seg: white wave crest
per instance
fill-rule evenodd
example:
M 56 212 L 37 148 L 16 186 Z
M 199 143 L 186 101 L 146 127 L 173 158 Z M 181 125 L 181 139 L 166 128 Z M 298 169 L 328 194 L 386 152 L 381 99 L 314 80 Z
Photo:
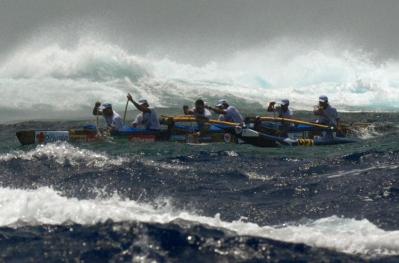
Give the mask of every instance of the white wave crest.
M 30 161 L 47 159 L 52 160 L 60 164 L 66 164 L 74 166 L 84 165 L 88 167 L 92 167 L 101 168 L 107 166 L 119 166 L 129 159 L 120 157 L 113 158 L 104 153 L 97 153 L 93 151 L 76 147 L 64 142 L 61 143 L 52 143 L 43 145 L 39 145 L 34 149 L 26 152 L 22 151 L 15 151 L 8 153 L 0 155 L 0 161 L 8 161 L 16 159 Z
M 46 224 L 62 224 L 68 222 L 90 225 L 110 219 L 116 222 L 127 221 L 150 222 L 166 224 L 178 219 L 186 220 L 196 224 L 198 223 L 233 231 L 240 235 L 250 235 L 297 243 L 304 243 L 308 245 L 328 248 L 351 254 L 359 254 L 371 256 L 399 254 L 399 231 L 384 231 L 365 219 L 361 220 L 342 218 L 334 216 L 317 220 L 304 224 L 295 225 L 271 226 L 260 226 L 256 224 L 240 221 L 227 222 L 220 219 L 219 215 L 212 217 L 201 216 L 191 212 L 181 211 L 174 209 L 167 203 L 156 208 L 148 204 L 141 203 L 131 200 L 123 200 L 116 196 L 108 199 L 80 200 L 73 198 L 68 198 L 49 188 L 44 187 L 34 190 L 27 190 L 0 188 L 0 226 L 8 226 L 17 227 L 21 224 L 35 225 Z
M 275 41 L 263 47 L 239 51 L 223 61 L 214 61 L 210 58 L 208 63 L 202 66 L 179 63 L 169 58 L 158 58 L 131 54 L 117 46 L 99 41 L 84 40 L 72 48 L 64 48 L 56 43 L 52 44 L 47 43 L 41 47 L 37 45 L 27 46 L 19 49 L 0 65 L 0 89 L 2 93 L 0 105 L 9 109 L 34 109 L 40 107 L 60 110 L 89 107 L 97 99 L 115 103 L 121 107 L 125 101 L 125 96 L 128 91 L 138 96 L 147 97 L 153 106 L 180 106 L 183 101 L 190 101 L 199 97 L 214 99 L 218 97 L 235 96 L 234 98 L 264 104 L 271 99 L 287 98 L 291 100 L 291 106 L 296 109 L 311 109 L 320 94 L 328 95 L 333 104 L 344 110 L 398 110 L 399 94 L 399 61 L 387 61 L 377 64 L 371 59 L 372 55 L 358 50 L 343 49 L 338 43 L 322 43 L 302 44 L 287 40 Z
M 121 49 L 115 46 L 103 43 L 99 43 L 94 41 L 89 41 L 79 44 L 75 49 L 67 49 L 62 47 L 55 43 L 40 48 L 28 46 L 20 49 L 7 61 L 3 65 L 0 69 L 0 76 L 5 78 L 20 79 L 41 79 L 45 78 L 66 79 L 87 79 L 95 81 L 105 81 L 111 79 L 128 77 L 134 80 L 149 74 L 150 65 L 145 59 L 130 55 Z
M 366 140 L 364 139 L 369 139 L 377 137 L 384 135 L 383 134 L 376 131 L 376 126 L 373 124 L 362 127 L 360 127 L 354 130 L 354 133 L 357 137 Z

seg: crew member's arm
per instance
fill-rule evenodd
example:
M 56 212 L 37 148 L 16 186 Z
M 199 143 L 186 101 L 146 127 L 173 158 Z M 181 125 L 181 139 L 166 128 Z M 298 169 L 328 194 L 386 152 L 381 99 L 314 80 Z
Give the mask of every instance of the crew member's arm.
M 121 118 L 119 117 L 120 118 L 115 118 L 110 126 L 110 127 L 112 131 L 116 131 L 120 130 L 123 126 L 123 122 Z
M 194 115 L 197 121 L 199 121 L 206 122 L 210 120 L 212 116 L 211 112 L 205 108 L 203 114 L 198 113 L 194 112 Z
M 133 129 L 134 128 L 136 128 L 140 125 L 138 124 L 141 124 L 143 120 L 143 116 L 142 114 L 138 114 L 132 124 Z
M 276 103 L 277 102 L 271 101 L 273 102 L 270 102 L 268 107 L 267 110 L 269 112 L 274 112 L 275 108 L 274 107 Z
M 186 105 L 183 106 L 183 111 L 185 115 L 192 115 L 195 113 L 190 109 L 188 109 L 190 108 Z
M 324 112 L 323 109 L 318 106 L 315 106 L 314 109 L 313 114 L 314 112 L 314 115 L 324 116 Z
M 99 110 L 100 105 L 101 107 L 101 102 L 98 102 L 98 100 L 95 104 L 94 108 L 93 109 L 93 115 L 102 115 L 102 111 Z
M 114 116 L 110 125 L 109 123 L 107 126 L 107 131 L 109 132 L 118 131 L 123 128 L 123 122 L 121 117 L 119 116 Z
M 227 113 L 226 110 L 217 108 L 215 108 L 208 106 L 206 106 L 204 107 L 215 112 L 216 113 L 221 114 L 225 114 Z
M 147 108 L 142 106 L 135 101 L 133 99 L 130 93 L 127 96 L 128 100 L 131 101 L 136 108 L 138 110 L 144 113 L 145 112 L 150 112 L 150 109 Z

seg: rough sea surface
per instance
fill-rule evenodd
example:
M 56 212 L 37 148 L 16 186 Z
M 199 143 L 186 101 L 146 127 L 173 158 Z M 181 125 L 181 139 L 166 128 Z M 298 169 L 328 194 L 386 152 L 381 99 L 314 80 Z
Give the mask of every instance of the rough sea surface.
M 281 261 L 338 262 L 397 262 L 399 258 L 399 154 L 398 130 L 399 115 L 394 113 L 347 113 L 342 118 L 348 121 L 373 122 L 373 126 L 358 132 L 359 143 L 345 145 L 305 147 L 257 148 L 249 145 L 217 144 L 190 145 L 177 143 L 127 143 L 123 140 L 111 140 L 106 142 L 85 144 L 55 143 L 33 146 L 20 146 L 15 136 L 16 131 L 26 129 L 62 129 L 81 126 L 93 121 L 43 121 L 2 124 L 0 128 L 0 261 L 24 261 L 145 262 L 247 262 Z

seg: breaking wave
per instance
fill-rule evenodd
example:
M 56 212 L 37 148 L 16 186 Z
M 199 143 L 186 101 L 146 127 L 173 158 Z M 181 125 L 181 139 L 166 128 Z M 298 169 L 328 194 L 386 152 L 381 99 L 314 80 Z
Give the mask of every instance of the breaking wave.
M 228 222 L 221 220 L 219 215 L 212 217 L 201 216 L 193 212 L 175 210 L 167 201 L 155 206 L 130 200 L 124 200 L 115 194 L 112 198 L 102 199 L 80 200 L 76 198 L 67 198 L 50 188 L 44 187 L 34 190 L 27 190 L 4 188 L 0 188 L 0 226 L 6 226 L 17 227 L 23 225 L 31 225 L 50 224 L 55 225 L 73 223 L 88 225 L 104 222 L 110 220 L 117 222 L 131 221 L 167 224 L 180 218 L 195 224 L 202 224 L 217 228 L 233 231 L 240 235 L 246 235 L 264 237 L 288 242 L 303 243 L 313 246 L 329 248 L 352 254 L 361 254 L 370 256 L 399 254 L 399 231 L 384 231 L 367 220 L 358 220 L 338 217 L 334 216 L 299 224 L 292 224 L 277 226 L 262 226 L 242 220 Z
M 175 107 L 201 96 L 211 101 L 219 97 L 227 97 L 239 101 L 256 102 L 263 105 L 269 99 L 288 97 L 294 109 L 311 109 L 319 94 L 329 95 L 333 104 L 344 110 L 396 110 L 399 99 L 399 65 L 397 61 L 389 61 L 379 64 L 374 63 L 370 54 L 360 51 L 349 51 L 331 43 L 311 44 L 295 44 L 291 41 L 283 40 L 270 43 L 264 47 L 241 51 L 222 61 L 210 61 L 206 65 L 200 66 L 178 63 L 169 58 L 158 58 L 131 54 L 117 46 L 97 41 L 83 41 L 71 48 L 65 48 L 55 43 L 40 47 L 36 45 L 19 48 L 0 65 L 0 88 L 2 92 L 0 104 L 3 109 L 14 110 L 51 109 L 57 111 L 68 109 L 85 109 L 91 106 L 95 100 L 110 101 L 122 108 L 127 91 L 137 96 L 147 97 L 153 105 L 160 107 Z
M 108 166 L 119 166 L 128 161 L 128 158 L 118 157 L 114 158 L 104 153 L 98 153 L 90 150 L 78 148 L 67 143 L 55 143 L 51 144 L 39 145 L 34 149 L 26 152 L 24 151 L 12 151 L 12 152 L 0 155 L 0 162 L 5 162 L 13 160 L 38 161 L 43 160 L 51 160 L 61 165 L 67 164 L 73 166 L 86 165 L 84 166 L 91 167 L 100 168 Z

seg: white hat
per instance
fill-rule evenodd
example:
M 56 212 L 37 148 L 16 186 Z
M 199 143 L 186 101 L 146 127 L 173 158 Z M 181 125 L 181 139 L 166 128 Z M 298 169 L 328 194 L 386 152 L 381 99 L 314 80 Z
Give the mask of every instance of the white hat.
M 143 98 L 140 98 L 142 99 L 138 99 L 140 100 L 138 101 L 140 105 L 147 104 L 148 104 L 147 100 Z
M 322 96 L 319 96 L 319 102 L 325 102 L 323 103 L 328 102 L 328 97 L 324 95 L 320 95 Z
M 227 100 L 223 99 L 218 100 L 218 103 L 216 105 L 216 107 L 221 107 L 222 105 L 227 103 Z

